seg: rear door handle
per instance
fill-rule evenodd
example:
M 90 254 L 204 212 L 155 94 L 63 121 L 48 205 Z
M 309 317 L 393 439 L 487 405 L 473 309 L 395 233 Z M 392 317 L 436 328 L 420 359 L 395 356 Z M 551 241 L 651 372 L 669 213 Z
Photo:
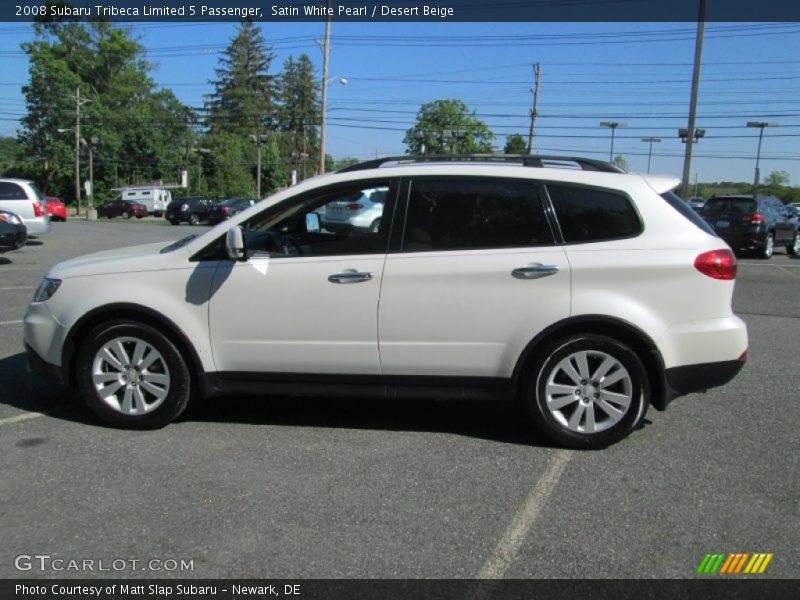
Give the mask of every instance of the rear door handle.
M 373 274 L 369 272 L 360 272 L 353 269 L 348 269 L 339 273 L 333 274 L 328 277 L 328 281 L 332 283 L 345 284 L 364 282 L 371 280 L 373 276 Z
M 511 273 L 514 278 L 521 279 L 536 279 L 555 274 L 559 271 L 559 265 L 549 265 L 538 263 L 533 263 L 522 267 L 513 269 Z

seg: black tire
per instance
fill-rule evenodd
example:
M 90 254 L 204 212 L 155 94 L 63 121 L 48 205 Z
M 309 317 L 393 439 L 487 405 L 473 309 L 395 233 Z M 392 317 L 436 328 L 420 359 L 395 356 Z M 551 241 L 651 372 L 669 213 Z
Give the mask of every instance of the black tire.
M 129 219 L 131 218 L 131 214 L 126 211 L 124 211 L 121 213 L 121 217 L 125 219 Z
M 379 217 L 373 221 L 370 227 L 370 232 L 376 234 L 380 231 L 379 230 L 381 222 L 381 218 Z
M 792 242 L 786 246 L 787 254 L 793 256 L 797 256 L 800 252 L 800 232 L 795 231 Z
M 765 260 L 769 260 L 772 256 L 774 252 L 774 235 L 771 231 L 765 238 L 763 247 L 760 249 L 758 254 L 761 259 Z
M 180 225 L 180 221 L 178 220 L 171 220 L 169 221 L 171 225 L 176 226 Z
M 142 219 L 143 217 L 143 215 L 136 215 L 137 220 L 138 219 Z
M 107 215 L 106 217 L 107 219 L 111 219 L 113 218 L 112 215 Z
M 567 337 L 550 343 L 539 352 L 530 365 L 520 389 L 521 400 L 529 413 L 538 432 L 550 441 L 567 448 L 582 449 L 600 449 L 622 440 L 642 423 L 650 401 L 650 386 L 646 371 L 637 355 L 626 345 L 612 338 L 600 335 L 588 334 Z M 605 355 L 613 359 L 627 371 L 627 378 L 606 388 L 606 392 L 616 393 L 618 385 L 625 387 L 630 399 L 626 410 L 618 409 L 622 405 L 612 406 L 621 414 L 616 421 L 606 412 L 595 402 L 605 402 L 605 398 L 596 401 L 591 398 L 601 396 L 584 390 L 582 385 L 569 382 L 563 387 L 576 385 L 576 397 L 571 399 L 570 393 L 554 399 L 555 403 L 562 397 L 568 402 L 557 409 L 558 416 L 548 407 L 547 394 L 548 379 L 553 378 L 555 385 L 562 385 L 556 377 L 562 360 L 581 352 L 590 352 L 589 373 L 596 372 Z M 608 427 L 592 433 L 579 430 L 582 422 L 585 430 L 588 426 L 589 407 L 582 400 L 591 405 L 591 414 L 598 428 Z M 603 385 L 593 387 L 591 379 L 581 380 L 589 391 L 595 389 L 602 393 Z M 569 423 L 578 412 L 575 430 L 569 428 Z M 610 372 L 612 376 L 617 370 L 616 366 Z M 578 392 L 587 396 L 581 399 Z
M 188 220 L 189 224 L 193 226 L 196 226 L 200 224 L 200 219 L 198 215 L 196 214 L 193 214 L 189 215 Z
M 76 366 L 76 378 L 80 392 L 89 407 L 105 422 L 113 426 L 130 429 L 153 429 L 163 427 L 179 416 L 186 408 L 191 396 L 191 376 L 186 362 L 177 348 L 171 341 L 156 329 L 144 323 L 120 321 L 114 321 L 97 326 L 88 336 L 79 353 Z M 160 404 L 150 412 L 138 415 L 127 415 L 114 408 L 105 400 L 101 398 L 93 382 L 92 373 L 95 356 L 106 343 L 120 337 L 134 338 L 145 342 L 160 353 L 166 366 L 169 379 L 169 386 L 166 396 Z

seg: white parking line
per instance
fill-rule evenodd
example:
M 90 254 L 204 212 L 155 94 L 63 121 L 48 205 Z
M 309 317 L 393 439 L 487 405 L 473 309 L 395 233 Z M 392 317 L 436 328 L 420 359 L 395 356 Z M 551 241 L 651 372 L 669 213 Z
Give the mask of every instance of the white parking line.
M 33 286 L 10 286 L 8 287 L 0 287 L 0 291 L 15 290 L 28 290 L 37 289 Z
M 478 579 L 501 579 L 509 567 L 517 559 L 517 554 L 526 536 L 541 514 L 543 507 L 562 475 L 566 466 L 575 453 L 568 450 L 560 450 L 553 456 L 545 472 L 536 484 L 497 545 L 493 553 L 485 563 L 477 575 Z
M 73 403 L 71 404 L 62 405 L 52 410 L 41 412 L 27 412 L 11 417 L 0 419 L 0 426 L 26 421 L 40 417 L 52 415 L 68 409 L 75 405 Z
M 10 325 L 19 324 L 23 322 L 22 320 L 15 320 L 11 321 L 0 321 L 0 326 L 5 325 Z

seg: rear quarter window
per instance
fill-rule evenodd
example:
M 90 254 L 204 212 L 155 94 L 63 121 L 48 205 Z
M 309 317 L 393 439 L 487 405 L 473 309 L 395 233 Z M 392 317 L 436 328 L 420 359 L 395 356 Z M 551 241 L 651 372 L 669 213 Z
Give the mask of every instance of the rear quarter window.
M 643 226 L 636 210 L 628 197 L 620 193 L 602 189 L 561 184 L 547 184 L 546 187 L 564 238 L 565 243 L 581 243 L 605 241 L 634 237 L 642 232 Z
M 23 188 L 17 184 L 12 182 L 0 182 L 0 200 L 24 200 L 28 199 L 26 194 Z
M 661 195 L 666 202 L 686 219 L 703 231 L 713 236 L 717 237 L 716 233 L 706 221 L 701 218 L 694 209 L 685 202 L 674 192 L 670 191 Z

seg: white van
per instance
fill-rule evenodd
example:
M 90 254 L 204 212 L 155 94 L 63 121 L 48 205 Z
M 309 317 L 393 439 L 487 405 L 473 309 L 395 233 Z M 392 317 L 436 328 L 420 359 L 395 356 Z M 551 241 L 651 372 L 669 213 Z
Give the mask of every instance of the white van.
M 170 190 L 154 187 L 129 187 L 120 189 L 122 195 L 117 199 L 135 201 L 146 206 L 148 209 L 149 214 L 161 217 L 172 199 Z

